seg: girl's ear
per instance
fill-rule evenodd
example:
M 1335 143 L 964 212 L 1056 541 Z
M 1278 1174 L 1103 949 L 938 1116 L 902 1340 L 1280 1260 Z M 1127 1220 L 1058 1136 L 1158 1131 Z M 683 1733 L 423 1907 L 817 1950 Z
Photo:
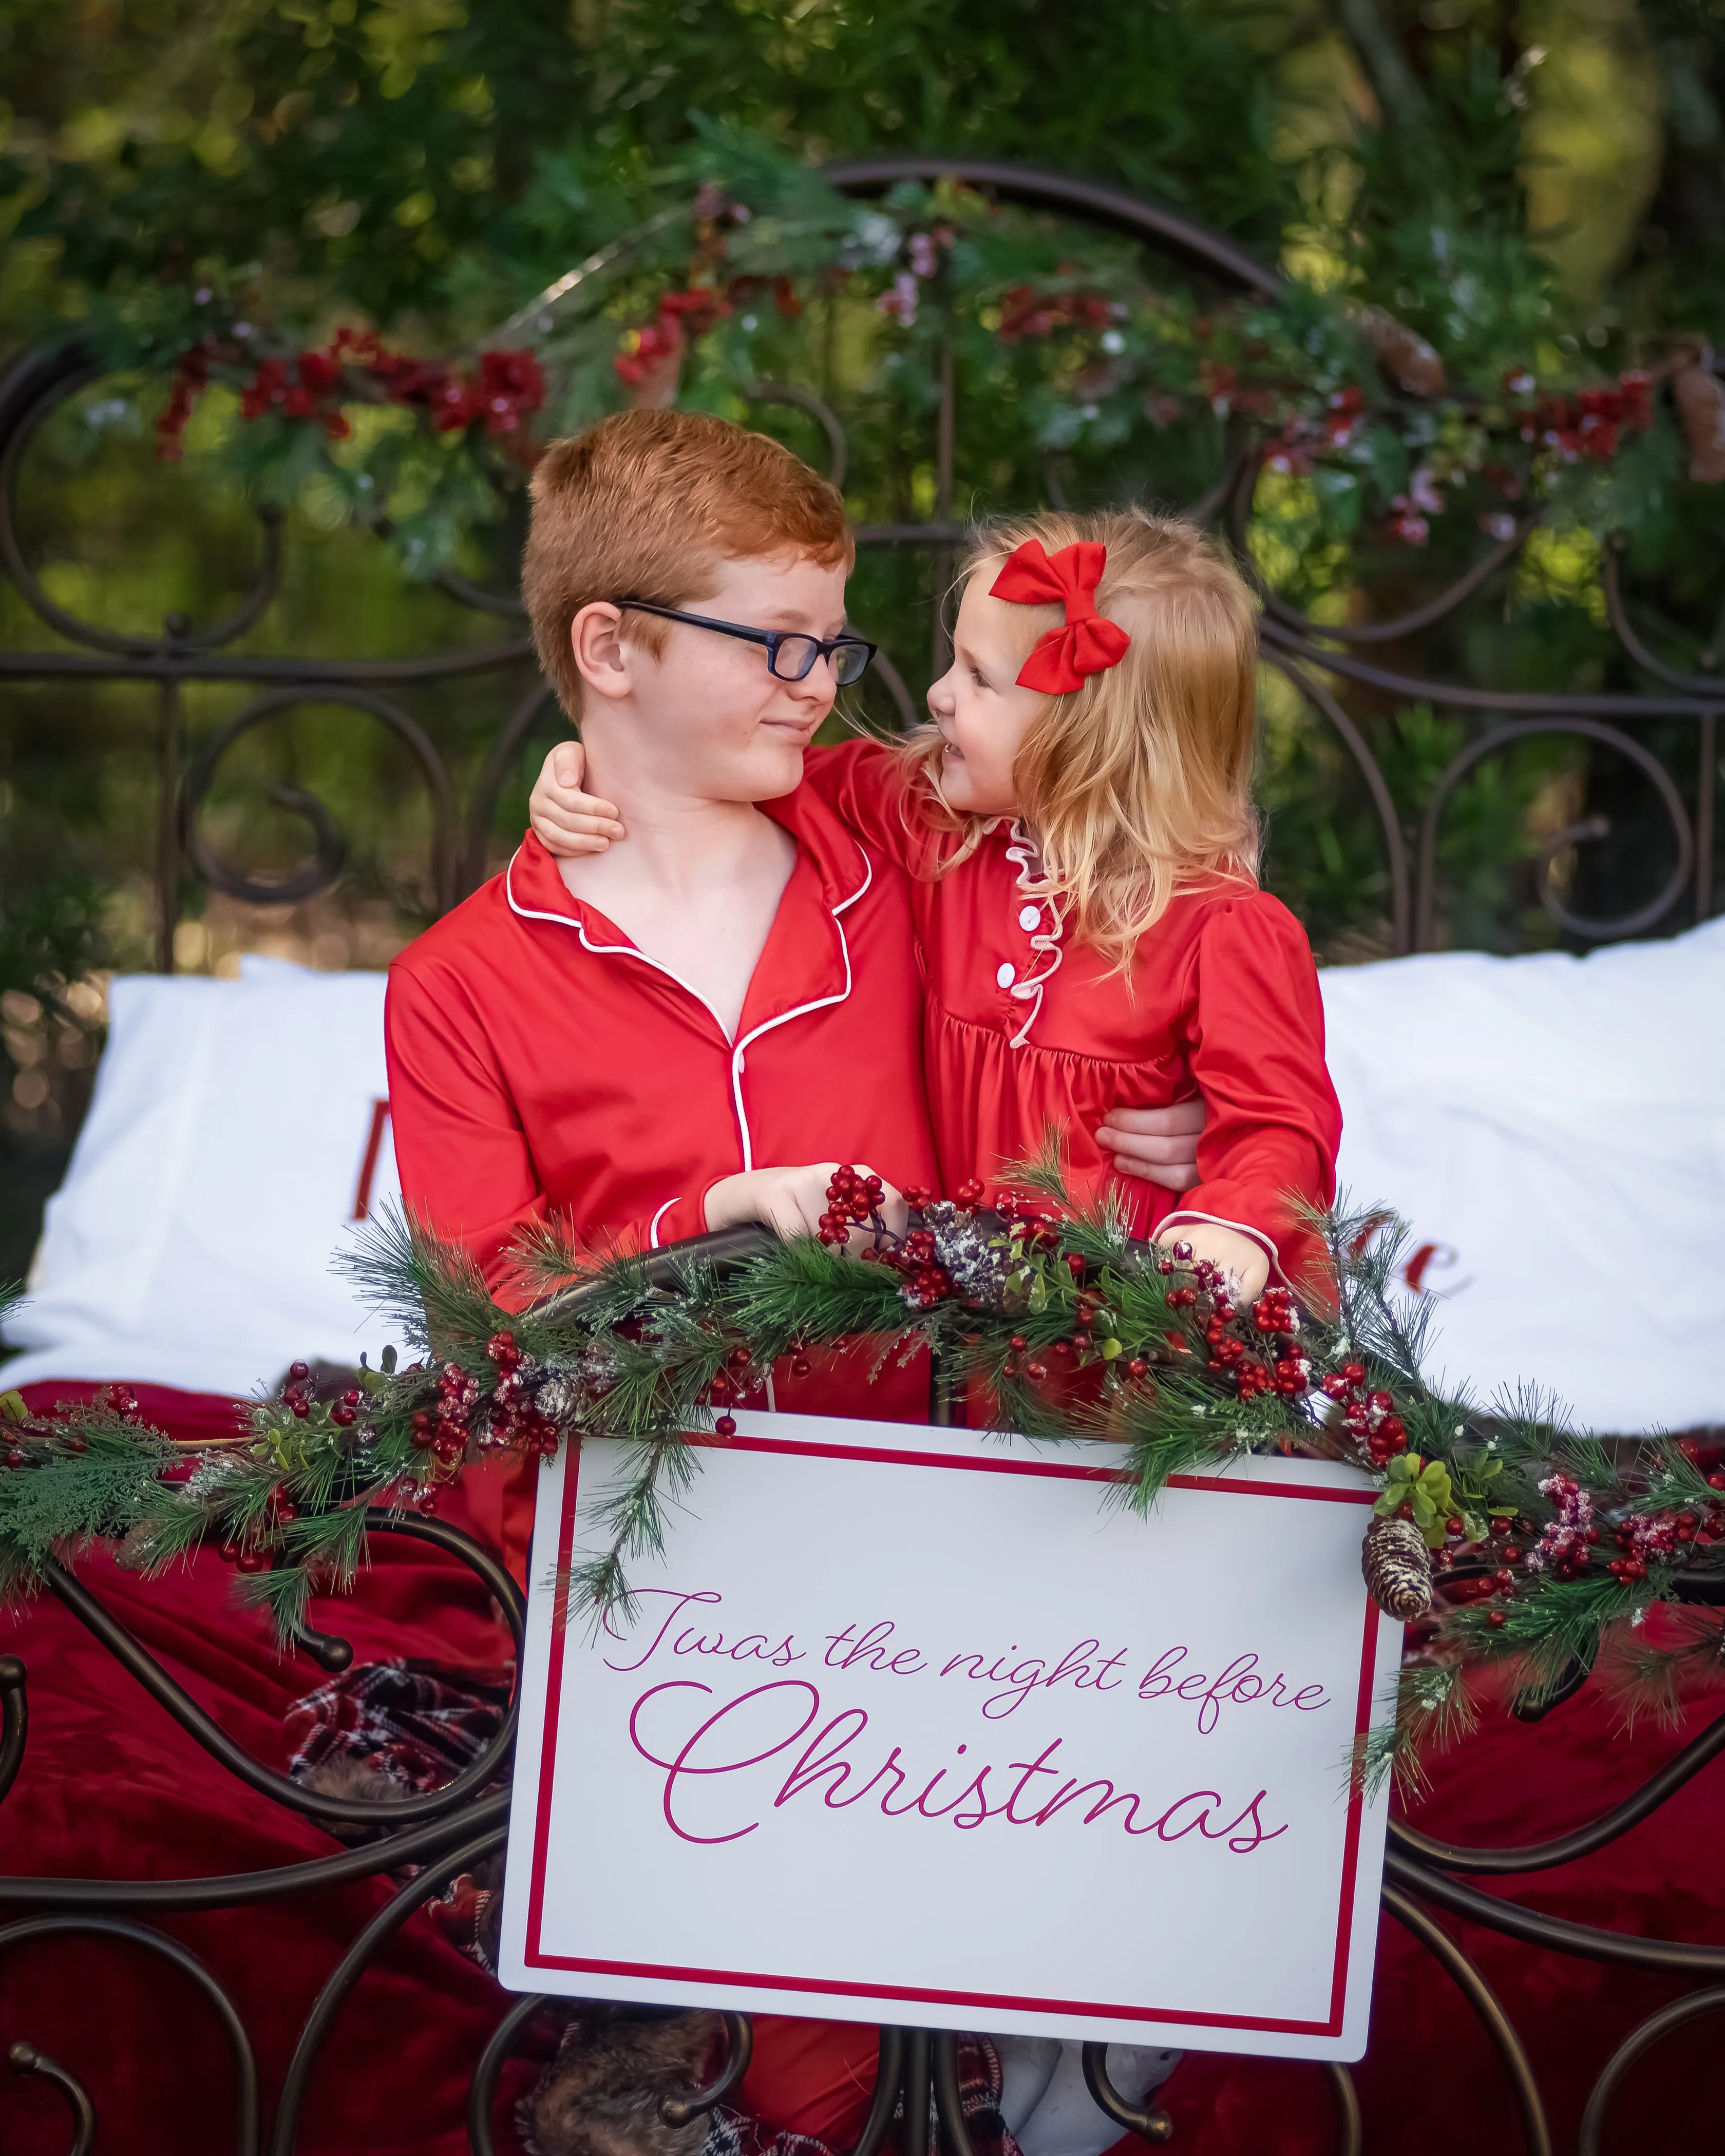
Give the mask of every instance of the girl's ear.
M 581 608 L 572 619 L 570 632 L 572 652 L 585 686 L 598 695 L 614 701 L 628 696 L 632 687 L 631 670 L 632 654 L 626 649 L 620 635 L 621 611 L 609 602 L 595 601 Z

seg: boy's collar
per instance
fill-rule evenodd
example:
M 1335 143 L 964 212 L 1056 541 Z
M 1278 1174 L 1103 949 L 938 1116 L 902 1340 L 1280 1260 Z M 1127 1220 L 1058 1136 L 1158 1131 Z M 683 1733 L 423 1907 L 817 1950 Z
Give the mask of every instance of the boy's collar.
M 840 911 L 865 891 L 874 874 L 873 864 L 853 831 L 804 780 L 789 794 L 756 804 L 762 813 L 785 829 L 795 839 L 820 877 L 824 899 L 829 911 Z
M 853 832 L 805 782 L 788 795 L 757 804 L 761 811 L 791 834 L 819 879 L 824 901 L 829 911 L 839 912 L 860 896 L 873 878 L 873 865 Z M 584 919 L 583 906 L 564 883 L 557 861 L 530 829 L 506 871 L 509 896 L 515 909 L 533 914 L 552 914 L 576 923 Z
M 582 907 L 564 883 L 556 860 L 530 828 L 505 870 L 506 891 L 513 911 L 535 916 L 553 915 L 578 925 L 585 917 Z

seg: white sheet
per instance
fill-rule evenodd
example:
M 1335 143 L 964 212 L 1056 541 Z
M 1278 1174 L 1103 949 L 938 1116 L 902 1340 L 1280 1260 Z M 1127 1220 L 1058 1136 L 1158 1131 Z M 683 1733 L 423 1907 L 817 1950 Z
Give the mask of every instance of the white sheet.
M 49 1203 L 28 1302 L 8 1326 L 9 1340 L 26 1351 L 0 1371 L 0 1383 L 18 1385 L 43 1378 L 144 1380 L 196 1391 L 247 1394 L 300 1358 L 350 1363 L 382 1344 L 378 1326 L 329 1265 L 362 1198 L 373 1207 L 399 1192 L 385 1118 L 367 1193 L 361 1181 L 387 1088 L 382 1048 L 383 973 L 322 974 L 276 961 L 246 959 L 239 982 L 147 976 L 116 978 L 110 988 L 109 1041 L 64 1187 Z
M 1437 954 L 1323 973 L 1330 1064 L 1346 1119 L 1338 1171 L 1353 1199 L 1394 1205 L 1426 1250 L 1420 1284 L 1441 1299 L 1433 1366 L 1470 1380 L 1483 1397 L 1521 1378 L 1544 1385 L 1568 1399 L 1581 1424 L 1605 1434 L 1725 1422 L 1725 920 L 1668 941 L 1612 946 L 1579 959 L 1555 953 L 1498 959 L 1476 953 Z

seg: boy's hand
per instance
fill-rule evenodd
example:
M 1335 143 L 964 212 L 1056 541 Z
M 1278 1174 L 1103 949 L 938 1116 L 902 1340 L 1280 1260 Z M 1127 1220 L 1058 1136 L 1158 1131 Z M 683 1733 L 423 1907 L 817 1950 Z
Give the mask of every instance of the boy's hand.
M 584 772 L 584 750 L 578 742 L 563 742 L 554 746 L 547 757 L 529 799 L 531 828 L 549 853 L 557 859 L 603 853 L 613 841 L 627 835 L 614 804 L 580 791 Z
M 1219 1267 L 1234 1282 L 1236 1303 L 1255 1303 L 1268 1282 L 1270 1255 L 1255 1239 L 1219 1224 L 1198 1222 L 1163 1229 L 1159 1247 L 1170 1254 L 1175 1243 L 1190 1245 L 1194 1260 L 1206 1260 Z
M 1122 1174 L 1136 1176 L 1178 1193 L 1191 1188 L 1199 1181 L 1196 1163 L 1196 1146 L 1207 1117 L 1202 1096 L 1163 1109 L 1111 1109 L 1095 1135 L 1099 1148 Z
M 829 1162 L 790 1168 L 775 1168 L 741 1173 L 716 1183 L 707 1194 L 705 1207 L 706 1224 L 710 1231 L 747 1221 L 760 1221 L 783 1237 L 819 1235 L 821 1218 L 829 1209 L 827 1190 L 839 1163 Z M 880 1212 L 888 1228 L 896 1235 L 904 1234 L 909 1210 L 901 1194 L 888 1183 Z M 858 1251 L 873 1240 L 867 1229 L 852 1229 L 850 1248 Z M 865 1176 L 873 1172 L 860 1163 L 858 1171 Z

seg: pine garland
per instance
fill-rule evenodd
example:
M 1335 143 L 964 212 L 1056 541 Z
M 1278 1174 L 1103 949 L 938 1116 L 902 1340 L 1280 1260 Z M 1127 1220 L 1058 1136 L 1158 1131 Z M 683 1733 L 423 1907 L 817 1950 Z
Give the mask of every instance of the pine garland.
M 1266 562 L 1290 548 L 1317 573 L 1325 551 L 1370 538 L 1397 550 L 1512 537 L 1531 511 L 1556 528 L 1633 529 L 1686 443 L 1700 477 L 1718 476 L 1697 443 L 1716 424 L 1717 397 L 1697 420 L 1711 373 L 1694 346 L 1609 374 L 1562 355 L 1535 326 L 1532 292 L 1493 289 L 1494 331 L 1445 357 L 1384 310 L 1291 282 L 1266 294 L 1200 297 L 1182 276 L 1149 271 L 1137 243 L 1082 221 L 1059 223 L 951 182 L 899 184 L 880 201 L 853 201 L 758 135 L 712 128 L 701 146 L 700 187 L 682 166 L 646 192 L 660 205 L 596 251 L 583 275 L 529 303 L 496 331 L 496 344 L 452 357 L 408 357 L 352 325 L 325 336 L 271 316 L 270 293 L 253 278 L 139 284 L 101 297 L 87 331 L 110 367 L 153 375 L 167 393 L 154 423 L 161 454 L 177 457 L 196 404 L 213 387 L 238 400 L 218 454 L 258 499 L 286 501 L 316 470 L 326 501 L 390 540 L 415 577 L 453 565 L 475 530 L 495 522 L 545 438 L 578 430 L 622 403 L 683 403 L 760 419 L 757 384 L 804 381 L 809 308 L 840 312 L 859 413 L 926 413 L 953 341 L 972 428 L 1010 427 L 1030 485 L 1051 455 L 1099 478 L 1183 435 L 1220 451 L 1224 430 L 1255 442 L 1265 470 L 1255 504 Z M 1671 380 L 1675 408 L 1656 393 Z
M 1358 1748 L 1357 1774 L 1419 1785 L 1421 1749 L 1465 1734 L 1474 1717 L 1471 1671 L 1507 1671 L 1517 1706 L 1538 1707 L 1595 1665 L 1626 1711 L 1673 1713 L 1686 1687 L 1725 1680 L 1725 1618 L 1690 1607 L 1651 1641 L 1644 1621 L 1654 1605 L 1710 1597 L 1725 1572 L 1707 1558 L 1725 1535 L 1725 1474 L 1683 1443 L 1645 1440 L 1628 1454 L 1568 1430 L 1556 1402 L 1531 1394 L 1481 1406 L 1432 1388 L 1423 1373 L 1428 1308 L 1394 1288 L 1405 1232 L 1379 1209 L 1310 1216 L 1329 1254 L 1332 1279 L 1301 1307 L 1276 1286 L 1245 1307 L 1214 1266 L 1131 1240 L 1117 1208 L 1075 1204 L 1052 1149 L 985 1210 L 976 1183 L 948 1202 L 915 1191 L 908 1230 L 890 1235 L 877 1209 L 879 1186 L 841 1169 L 820 1240 L 773 1241 L 725 1275 L 700 1255 L 593 1259 L 542 1229 L 518 1254 L 536 1299 L 516 1312 L 496 1304 L 469 1256 L 397 1216 L 381 1219 L 347 1269 L 407 1342 L 334 1401 L 313 1399 L 304 1364 L 225 1441 L 182 1447 L 146 1426 L 126 1392 L 33 1416 L 16 1394 L 0 1398 L 0 1599 L 28 1592 L 50 1557 L 67 1563 L 99 1541 L 150 1575 L 208 1544 L 236 1564 L 243 1597 L 267 1609 L 285 1640 L 303 1625 L 311 1594 L 347 1589 L 365 1558 L 367 1509 L 433 1511 L 466 1466 L 501 1451 L 547 1458 L 589 1435 L 619 1440 L 624 1467 L 596 1517 L 601 1542 L 571 1569 L 573 1611 L 629 1614 L 630 1569 L 665 1547 L 667 1505 L 687 1499 L 703 1457 L 697 1439 L 734 1427 L 726 1409 L 782 1360 L 860 1337 L 876 1343 L 876 1368 L 927 1348 L 950 1381 L 992 1401 L 994 1425 L 1050 1441 L 1106 1438 L 1122 1448 L 1104 1501 L 1147 1513 L 1168 1479 L 1270 1449 L 1348 1463 L 1378 1482 L 1377 1516 L 1411 1522 L 1429 1558 L 1436 1601 L 1410 1631 L 1394 1723 Z

